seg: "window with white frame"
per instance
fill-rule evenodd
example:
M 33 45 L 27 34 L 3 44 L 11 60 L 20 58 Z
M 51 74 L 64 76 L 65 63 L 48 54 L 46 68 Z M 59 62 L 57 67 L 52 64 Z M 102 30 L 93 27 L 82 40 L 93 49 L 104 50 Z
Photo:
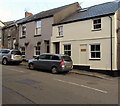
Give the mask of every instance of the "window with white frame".
M 64 54 L 71 56 L 71 45 L 69 44 L 65 45 L 64 46 Z
M 37 46 L 35 46 L 35 56 L 41 55 L 40 54 L 40 44 L 37 44 Z
M 100 18 L 98 19 L 94 19 L 93 22 L 93 29 L 96 30 L 101 29 L 101 19 Z
M 36 22 L 35 34 L 36 35 L 41 35 L 41 21 L 36 21 L 35 24 Z
M 90 58 L 93 59 L 100 59 L 101 57 L 100 44 L 93 44 L 91 45 L 90 46 Z
M 11 39 L 8 39 L 8 48 L 11 49 Z
M 24 57 L 25 55 L 25 47 L 21 47 L 21 52 Z
M 58 28 L 58 32 L 59 36 L 63 36 L 63 26 L 59 26 Z
M 21 34 L 22 37 L 26 35 L 26 24 L 23 24 L 22 27 L 22 36 Z

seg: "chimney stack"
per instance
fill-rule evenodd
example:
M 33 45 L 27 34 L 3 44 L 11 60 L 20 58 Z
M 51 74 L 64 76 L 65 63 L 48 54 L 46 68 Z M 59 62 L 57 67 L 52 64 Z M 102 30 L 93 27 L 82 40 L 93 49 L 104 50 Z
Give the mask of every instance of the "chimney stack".
M 25 17 L 32 16 L 33 14 L 29 12 L 26 11 L 25 13 Z

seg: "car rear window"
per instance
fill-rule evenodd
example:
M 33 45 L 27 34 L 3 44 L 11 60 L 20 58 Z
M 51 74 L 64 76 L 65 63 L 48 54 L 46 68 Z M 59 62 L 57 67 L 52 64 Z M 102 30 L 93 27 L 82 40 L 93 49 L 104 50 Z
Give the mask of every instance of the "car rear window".
M 12 51 L 11 54 L 17 55 L 21 55 L 23 54 L 19 51 Z
M 68 56 L 62 56 L 62 59 L 65 61 L 72 61 L 70 57 Z
M 52 60 L 59 60 L 61 59 L 57 56 L 53 55 L 52 58 Z

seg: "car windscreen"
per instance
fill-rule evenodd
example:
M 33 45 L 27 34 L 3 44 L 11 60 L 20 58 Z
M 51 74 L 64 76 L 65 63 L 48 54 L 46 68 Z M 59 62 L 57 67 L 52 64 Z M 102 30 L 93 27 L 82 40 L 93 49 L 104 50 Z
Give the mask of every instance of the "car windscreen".
M 62 59 L 65 61 L 72 61 L 70 57 L 68 56 L 62 56 Z
M 1 50 L 1 53 L 3 54 L 7 54 L 11 51 L 7 50 Z
M 12 51 L 11 54 L 18 55 L 22 55 L 20 51 Z

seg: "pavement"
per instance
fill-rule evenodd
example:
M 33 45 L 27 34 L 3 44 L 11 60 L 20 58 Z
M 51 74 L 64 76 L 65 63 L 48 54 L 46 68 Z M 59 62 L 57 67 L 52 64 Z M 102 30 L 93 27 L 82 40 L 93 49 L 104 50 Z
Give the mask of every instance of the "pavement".
M 103 73 L 94 72 L 92 71 L 93 72 L 84 70 L 73 69 L 73 70 L 68 73 L 70 73 L 74 74 L 83 75 L 87 76 L 94 77 L 107 80 L 112 80 L 116 78 L 117 77 L 113 77 L 109 75 L 107 75 Z M 29 63 L 25 62 L 20 63 L 25 66 L 27 66 L 27 64 Z

